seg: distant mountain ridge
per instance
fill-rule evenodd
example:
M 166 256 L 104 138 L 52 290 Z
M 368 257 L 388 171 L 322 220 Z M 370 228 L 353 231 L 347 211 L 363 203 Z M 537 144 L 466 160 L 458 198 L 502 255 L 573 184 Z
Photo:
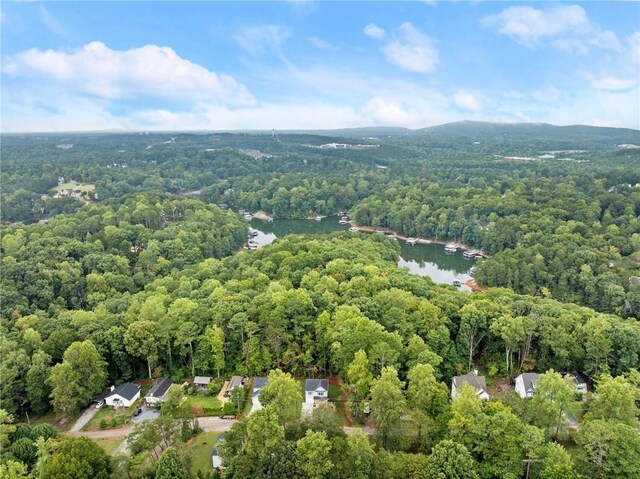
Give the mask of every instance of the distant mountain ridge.
M 453 137 L 465 137 L 477 139 L 501 137 L 508 137 L 522 139 L 530 138 L 607 140 L 621 142 L 640 142 L 640 130 L 626 128 L 604 127 L 581 125 L 558 126 L 545 123 L 498 123 L 466 120 L 417 129 L 412 129 L 400 127 L 369 127 L 328 130 L 276 130 L 276 134 L 286 134 L 303 133 L 315 135 L 364 138 L 369 137 L 410 136 Z
M 377 139 L 406 136 L 425 136 L 435 138 L 468 138 L 477 140 L 501 137 L 515 139 L 555 139 L 578 140 L 586 139 L 620 143 L 633 143 L 640 144 L 640 130 L 625 128 L 578 125 L 560 126 L 544 123 L 499 123 L 465 120 L 417 129 L 389 126 L 378 126 L 332 129 L 281 129 L 227 130 L 195 130 L 181 131 L 177 130 L 155 131 L 151 130 L 148 134 L 233 134 L 274 135 L 310 135 L 318 137 L 365 139 Z M 118 130 L 103 130 L 90 132 L 2 133 L 3 136 L 34 134 L 51 136 L 69 134 L 85 135 L 90 134 L 138 134 L 139 130 L 134 131 Z

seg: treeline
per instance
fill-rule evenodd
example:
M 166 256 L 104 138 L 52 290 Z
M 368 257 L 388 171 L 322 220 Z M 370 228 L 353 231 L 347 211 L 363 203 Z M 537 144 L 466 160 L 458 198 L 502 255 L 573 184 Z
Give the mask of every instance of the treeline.
M 42 413 L 52 409 L 65 417 L 79 412 L 103 386 L 141 377 L 169 375 L 178 380 L 195 375 L 265 375 L 277 367 L 298 376 L 339 376 L 346 386 L 347 408 L 355 417 L 362 417 L 368 402 L 375 431 L 374 444 L 361 436 L 345 437 L 333 411 L 318 412 L 307 422 L 298 422 L 300 385 L 286 374 L 272 372 L 270 384 L 289 384 L 289 403 L 277 395 L 287 387 L 265 390 L 265 410 L 236 425 L 225 441 L 224 456 L 229 467 L 226 477 L 290 477 L 292 471 L 305 478 L 326 470 L 321 477 L 431 477 L 442 465 L 482 478 L 520 477 L 527 458 L 536 458 L 536 477 L 633 477 L 639 465 L 620 460 L 620 451 L 637 449 L 636 415 L 637 369 L 640 365 L 640 323 L 542 297 L 523 296 L 503 288 L 471 295 L 397 268 L 398 244 L 377 235 L 366 237 L 345 232 L 320 237 L 288 236 L 260 250 L 201 260 L 202 250 L 194 246 L 192 263 L 182 256 L 158 255 L 146 264 L 136 252 L 128 265 L 146 278 L 143 287 L 121 290 L 106 280 L 107 272 L 81 268 L 85 256 L 75 254 L 98 242 L 116 258 L 127 258 L 134 244 L 106 234 L 105 214 L 120 214 L 149 235 L 148 242 L 134 243 L 147 251 L 152 237 L 180 223 L 197 233 L 194 217 L 202 218 L 204 231 L 222 227 L 212 215 L 246 235 L 245 226 L 228 213 L 194 200 L 168 200 L 155 204 L 138 198 L 104 214 L 92 231 L 80 221 L 25 227 L 22 245 L 15 230 L 2 241 L 6 264 L 24 262 L 47 231 L 61 241 L 71 235 L 79 246 L 69 251 L 66 240 L 59 243 L 58 255 L 65 251 L 78 262 L 78 274 L 59 278 L 67 289 L 86 277 L 86 302 L 76 305 L 53 304 L 40 309 L 36 300 L 6 311 L 0 350 L 1 407 L 12 414 Z M 468 371 L 474 365 L 486 370 L 489 380 L 530 370 L 580 370 L 597 380 L 597 394 L 612 388 L 612 393 L 588 403 L 585 411 L 591 413 L 575 440 L 584 459 L 571 457 L 549 439 L 567 439 L 568 423 L 561 411 L 582 407 L 560 375 L 550 372 L 550 393 L 539 395 L 546 401 L 529 405 L 510 396 L 483 406 L 471 391 L 449 405 L 448 394 L 451 376 Z M 602 460 L 591 453 L 604 433 L 611 455 Z M 213 239 L 202 237 L 208 248 L 231 240 L 229 233 Z M 542 471 L 562 463 L 561 476 Z M 57 454 L 66 450 L 63 444 L 45 449 Z M 16 456 L 2 456 L 8 468 Z M 353 465 L 353 457 L 363 457 L 362 465 Z M 174 450 L 173 466 L 181 467 Z
M 26 377 L 64 360 L 66 350 L 75 342 L 90 341 L 109 367 L 105 377 L 111 383 L 149 375 L 169 374 L 177 380 L 187 375 L 210 373 L 260 375 L 277 366 L 298 375 L 319 372 L 344 375 L 358 350 L 365 351 L 373 374 L 387 366 L 396 367 L 402 379 L 421 356 L 445 382 L 478 361 L 496 374 L 513 374 L 530 369 L 580 370 L 594 377 L 606 371 L 618 376 L 640 364 L 640 328 L 637 321 L 597 313 L 592 310 L 537 297 L 522 296 L 502 288 L 471 296 L 411 274 L 396 267 L 397 244 L 388 240 L 342 233 L 328 238 L 287 237 L 268 248 L 242 253 L 220 260 L 211 258 L 180 269 L 171 264 L 177 259 L 155 254 L 148 263 L 136 255 L 135 273 L 84 269 L 81 262 L 67 267 L 52 250 L 49 254 L 56 263 L 55 288 L 36 280 L 5 284 L 9 298 L 19 298 L 4 314 L 2 346 L 2 407 L 11 412 L 29 411 L 38 398 L 47 398 L 52 392 L 28 391 Z M 61 300 L 46 303 L 43 294 L 48 290 Z M 94 235 L 77 243 L 87 249 L 94 241 Z M 112 262 L 124 268 L 123 256 L 113 255 Z M 84 406 L 76 401 L 67 408 L 75 411 Z M 19 264 L 12 255 L 6 255 L 4 262 Z M 132 282 L 136 277 L 147 279 L 143 286 Z M 85 291 L 77 292 L 77 284 L 86 284 Z M 59 248 L 65 252 L 69 245 L 63 241 Z M 46 391 L 46 381 L 35 381 Z

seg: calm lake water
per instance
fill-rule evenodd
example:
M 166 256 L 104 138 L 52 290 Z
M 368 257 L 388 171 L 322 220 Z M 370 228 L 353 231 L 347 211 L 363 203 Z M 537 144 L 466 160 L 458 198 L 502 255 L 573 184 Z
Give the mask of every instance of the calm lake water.
M 401 251 L 398 261 L 399 266 L 408 268 L 411 273 L 432 278 L 437 283 L 451 284 L 455 278 L 462 282 L 461 290 L 471 291 L 464 283 L 472 276 L 470 270 L 476 260 L 464 258 L 461 249 L 455 253 L 445 253 L 443 244 L 418 244 L 410 246 L 400 239 Z M 254 238 L 260 246 L 268 245 L 277 238 L 290 234 L 324 234 L 348 229 L 351 225 L 340 225 L 334 215 L 320 221 L 303 220 L 276 219 L 272 222 L 266 222 L 256 219 L 251 220 L 250 227 L 258 231 L 258 235 Z M 373 234 L 371 233 L 361 232 L 358 234 Z

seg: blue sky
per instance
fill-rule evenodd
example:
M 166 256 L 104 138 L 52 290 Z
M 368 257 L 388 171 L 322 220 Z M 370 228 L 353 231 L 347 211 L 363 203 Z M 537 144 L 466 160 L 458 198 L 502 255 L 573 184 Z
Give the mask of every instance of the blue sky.
M 390 125 L 417 128 L 466 119 L 490 121 L 604 125 L 640 128 L 640 2 L 316 2 L 299 0 L 286 2 L 2 2 L 0 13 L 2 36 L 2 131 L 68 131 L 105 129 L 158 130 L 226 129 L 302 129 Z

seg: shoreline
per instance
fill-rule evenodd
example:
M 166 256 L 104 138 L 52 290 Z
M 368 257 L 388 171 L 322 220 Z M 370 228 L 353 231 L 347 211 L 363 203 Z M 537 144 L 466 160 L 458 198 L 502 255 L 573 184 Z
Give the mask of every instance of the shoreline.
M 417 244 L 440 244 L 444 245 L 451 244 L 465 251 L 475 251 L 484 258 L 488 257 L 482 250 L 475 248 L 458 241 L 446 241 L 431 239 L 427 239 L 415 237 Z M 384 231 L 385 233 L 390 233 L 393 235 L 388 235 L 404 241 L 412 237 L 400 235 L 396 231 L 386 228 L 377 228 L 370 226 L 360 226 L 349 220 L 351 227 L 355 228 L 359 231 L 370 233 L 374 233 L 377 231 Z

